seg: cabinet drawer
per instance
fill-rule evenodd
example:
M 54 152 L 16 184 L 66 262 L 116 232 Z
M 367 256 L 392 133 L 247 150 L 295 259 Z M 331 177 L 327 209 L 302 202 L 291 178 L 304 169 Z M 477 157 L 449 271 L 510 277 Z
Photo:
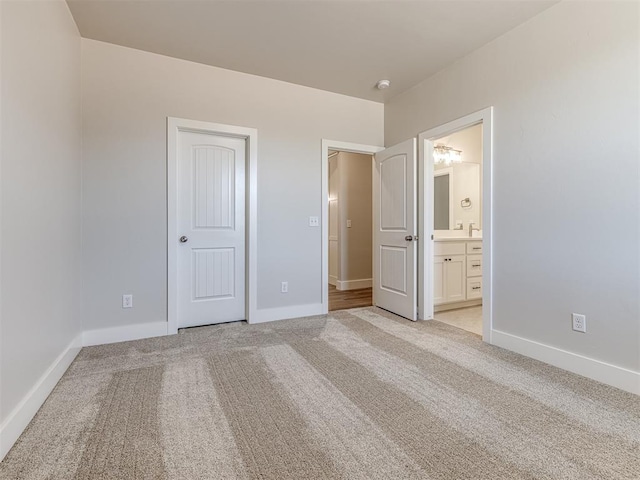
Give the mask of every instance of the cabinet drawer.
M 465 242 L 442 242 L 436 241 L 434 247 L 434 255 L 465 255 Z
M 467 294 L 466 296 L 467 300 L 482 298 L 482 277 L 472 277 L 467 279 Z
M 482 252 L 482 241 L 475 241 L 471 242 L 467 242 L 466 247 L 466 253 L 469 254 L 481 254 Z
M 467 277 L 476 277 L 482 275 L 482 255 L 466 255 L 466 271 Z

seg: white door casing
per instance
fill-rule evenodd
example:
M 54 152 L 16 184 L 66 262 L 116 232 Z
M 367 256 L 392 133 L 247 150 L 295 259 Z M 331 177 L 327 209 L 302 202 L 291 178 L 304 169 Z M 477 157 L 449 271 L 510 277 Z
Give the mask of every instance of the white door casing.
M 420 216 L 423 220 L 420 225 L 419 234 L 424 241 L 419 242 L 421 279 L 425 280 L 420 286 L 419 293 L 421 309 L 420 319 L 433 319 L 434 272 L 433 209 L 433 142 L 437 139 L 454 133 L 479 123 L 483 124 L 482 143 L 482 227 L 483 234 L 482 271 L 483 341 L 492 343 L 493 298 L 492 293 L 492 242 L 493 223 L 492 219 L 493 145 L 493 106 L 483 109 L 426 131 L 419 134 L 420 154 Z
M 329 280 L 329 250 L 330 246 L 329 223 L 329 190 L 328 186 L 329 162 L 329 151 L 333 150 L 363 154 L 368 154 L 372 155 L 383 150 L 384 147 L 346 142 L 327 139 L 322 139 L 321 144 L 321 203 L 322 207 L 321 216 L 322 240 L 322 305 L 321 313 L 328 314 L 328 290 Z M 372 161 L 372 168 L 374 168 Z
M 416 139 L 410 139 L 406 141 L 375 154 L 375 167 L 373 188 L 374 206 L 374 260 L 373 265 L 374 287 L 374 304 L 411 320 L 417 319 L 417 191 L 416 185 L 417 171 L 417 146 Z
M 173 240 L 178 243 L 177 256 L 177 302 L 178 324 L 179 328 L 241 320 L 246 319 L 245 302 L 245 176 L 246 140 L 201 132 L 179 131 L 178 136 L 178 154 L 177 171 L 178 191 L 177 221 L 179 238 Z
M 177 240 L 182 234 L 179 229 L 178 210 L 178 160 L 179 156 L 178 139 L 181 132 L 192 132 L 244 139 L 246 152 L 245 176 L 246 208 L 245 228 L 246 232 L 246 275 L 245 291 L 246 303 L 246 318 L 249 323 L 259 322 L 257 306 L 257 184 L 258 129 L 167 116 L 167 334 L 175 334 L 178 330 L 178 287 L 179 283 L 178 256 L 182 244 Z

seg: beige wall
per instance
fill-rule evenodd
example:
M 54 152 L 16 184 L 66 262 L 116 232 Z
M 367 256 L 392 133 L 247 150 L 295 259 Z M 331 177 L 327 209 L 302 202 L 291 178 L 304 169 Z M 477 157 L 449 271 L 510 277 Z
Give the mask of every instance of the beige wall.
M 640 372 L 640 265 L 639 90 L 639 4 L 634 2 L 562 2 L 400 95 L 385 106 L 385 141 L 388 146 L 428 129 L 491 105 L 494 109 L 493 276 L 494 328 L 503 332 Z M 571 312 L 586 313 L 588 334 L 571 331 Z
M 372 278 L 372 156 L 345 152 L 340 152 L 338 159 L 341 171 L 341 178 L 340 213 L 341 217 L 340 232 L 341 256 L 340 261 L 341 281 L 366 280 Z M 351 228 L 347 227 L 347 220 L 351 220 Z
M 383 105 L 377 103 L 94 41 L 83 39 L 83 192 L 84 316 L 86 330 L 166 320 L 166 228 L 166 116 L 258 128 L 258 309 L 321 303 L 321 228 L 308 227 L 308 217 L 321 215 L 321 138 L 377 145 L 383 142 Z M 134 294 L 134 309 L 121 309 L 122 293 Z M 289 281 L 289 294 L 280 294 L 281 281 Z
M 31 2 L 2 1 L 0 5 L 1 115 L 1 238 L 0 373 L 0 423 L 1 425 L 81 331 L 79 304 L 81 296 L 80 269 L 81 254 L 80 221 L 81 142 L 80 137 L 80 38 L 65 1 Z M 11 439 L 2 438 L 3 453 Z
M 329 241 L 329 277 L 335 276 L 338 283 L 358 280 L 372 280 L 372 156 L 346 152 L 340 152 L 329 160 L 329 199 L 338 199 L 334 202 L 335 208 L 329 208 Z M 351 219 L 351 227 L 346 226 Z
M 329 192 L 329 201 L 328 216 L 329 226 L 328 230 L 329 252 L 329 283 L 334 286 L 337 285 L 339 274 L 339 212 L 338 208 L 339 204 L 339 199 L 338 199 L 340 183 L 338 164 L 338 155 L 329 158 L 329 172 L 328 176 Z

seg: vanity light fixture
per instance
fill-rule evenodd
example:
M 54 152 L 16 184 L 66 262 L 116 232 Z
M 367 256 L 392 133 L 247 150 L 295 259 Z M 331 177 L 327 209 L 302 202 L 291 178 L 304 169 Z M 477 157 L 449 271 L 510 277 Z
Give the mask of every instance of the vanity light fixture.
M 434 148 L 434 163 L 439 164 L 443 163 L 448 166 L 452 163 L 462 163 L 462 151 L 454 149 L 450 147 L 442 145 L 435 145 Z

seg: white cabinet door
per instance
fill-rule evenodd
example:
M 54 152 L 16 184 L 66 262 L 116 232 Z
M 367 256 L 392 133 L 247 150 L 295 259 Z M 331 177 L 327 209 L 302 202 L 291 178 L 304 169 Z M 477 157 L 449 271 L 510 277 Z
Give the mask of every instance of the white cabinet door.
M 465 292 L 466 283 L 465 264 L 465 255 L 457 255 L 455 256 L 449 256 L 445 266 L 446 272 L 445 279 L 446 283 L 445 287 L 446 295 L 446 301 L 449 302 L 463 301 L 466 299 Z
M 444 269 L 445 265 L 444 259 L 447 257 L 441 256 L 434 256 L 434 270 L 433 274 L 434 290 L 433 300 L 435 305 L 445 302 L 445 287 L 444 283 L 445 275 Z
M 374 264 L 373 268 L 374 282 L 374 301 L 377 306 L 412 320 L 417 320 L 417 261 L 415 236 L 417 232 L 417 219 L 416 174 L 417 166 L 416 139 L 411 139 L 375 154 L 376 170 L 374 174 L 373 194 L 374 202 Z
M 434 257 L 434 303 L 435 305 L 466 300 L 466 284 L 465 255 L 442 255 Z

